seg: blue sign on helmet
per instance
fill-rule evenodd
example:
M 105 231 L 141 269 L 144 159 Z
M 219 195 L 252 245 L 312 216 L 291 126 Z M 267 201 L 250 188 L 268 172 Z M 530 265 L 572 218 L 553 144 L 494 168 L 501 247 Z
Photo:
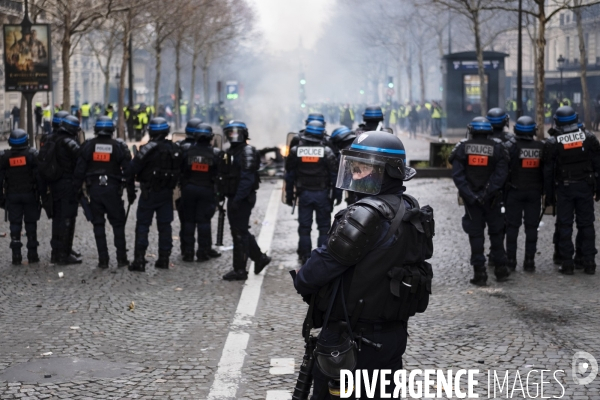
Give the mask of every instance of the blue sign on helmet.
M 351 131 L 348 127 L 344 126 L 343 126 L 334 130 L 331 135 L 332 138 L 336 137 L 336 136 L 345 134 Z
M 472 122 L 471 125 L 472 129 L 476 131 L 491 131 L 492 129 L 492 125 L 488 122 Z
M 168 129 L 169 127 L 168 123 L 163 123 L 159 124 L 150 124 L 149 126 L 149 130 L 156 131 Z
M 18 138 L 14 138 L 10 137 L 8 141 L 10 146 L 17 146 L 25 144 L 28 142 L 28 136 L 22 136 Z
M 491 124 L 499 124 L 503 123 L 506 119 L 506 114 L 504 114 L 504 115 L 496 117 L 492 117 L 488 115 L 487 118 Z
M 537 127 L 535 124 L 531 125 L 522 125 L 517 123 L 515 126 L 515 130 L 523 132 L 531 132 L 535 131 Z
M 225 130 L 229 129 L 240 128 L 248 130 L 247 129 L 247 127 L 245 123 L 241 122 L 231 122 L 224 127 Z
M 79 127 L 80 125 L 78 121 L 74 121 L 70 119 L 66 118 L 61 120 L 62 123 L 65 123 L 70 125 Z
M 365 110 L 364 114 L 363 115 L 364 117 L 373 118 L 383 118 L 383 113 L 381 109 L 376 109 L 374 110 Z
M 573 115 L 566 116 L 562 116 L 556 115 L 555 117 L 557 121 L 563 123 L 572 122 L 576 121 L 578 117 L 577 114 L 573 114 Z
M 96 122 L 95 127 L 98 128 L 114 128 L 114 123 L 111 121 L 113 120 L 100 120 Z
M 316 126 L 309 124 L 308 126 L 307 124 L 305 131 L 307 134 L 316 135 L 323 135 L 325 130 L 324 127 L 320 126 Z
M 306 124 L 310 123 L 312 121 L 316 121 L 325 122 L 324 116 L 320 114 L 309 114 L 306 120 Z

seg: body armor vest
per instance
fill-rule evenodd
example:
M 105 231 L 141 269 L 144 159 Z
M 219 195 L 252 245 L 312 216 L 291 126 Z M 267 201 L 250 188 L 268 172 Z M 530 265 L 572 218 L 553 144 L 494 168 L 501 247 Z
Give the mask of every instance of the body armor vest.
M 106 175 L 115 179 L 121 180 L 122 176 L 122 173 L 120 165 L 123 157 L 121 145 L 118 141 L 108 138 L 97 138 L 89 141 L 84 151 L 91 153 L 87 169 L 87 176 Z
M 304 141 L 300 141 L 297 147 L 293 148 L 292 151 L 296 151 L 296 155 L 298 159 L 296 182 L 296 186 L 299 191 L 306 190 L 324 190 L 329 188 L 330 184 L 330 179 L 325 152 L 325 146 L 321 144 Z
M 6 170 L 6 177 L 5 188 L 7 194 L 16 193 L 27 193 L 35 190 L 36 184 L 34 173 L 34 150 L 27 148 L 28 149 L 8 150 L 4 151 L 4 157 L 3 164 Z
M 492 139 L 482 138 L 474 138 L 464 142 L 466 160 L 465 171 L 467 179 L 473 191 L 477 192 L 485 188 L 488 181 L 494 170 L 495 164 L 495 159 L 498 155 L 494 154 L 494 148 L 496 144 Z
M 558 152 L 558 163 L 556 171 L 556 178 L 560 181 L 579 181 L 588 179 L 593 175 L 593 171 L 589 149 L 585 149 L 584 142 L 587 136 L 583 130 L 576 131 L 562 134 L 556 136 L 556 144 Z
M 147 155 L 149 160 L 139 175 L 138 173 L 138 180 L 146 187 L 157 192 L 166 189 L 174 189 L 177 185 L 180 173 L 181 163 L 181 149 L 173 142 L 165 140 L 158 141 L 156 147 L 150 151 L 153 153 Z
M 194 146 L 189 146 L 186 155 L 184 171 L 182 178 L 182 187 L 188 184 L 193 184 L 199 186 L 212 187 L 214 183 L 214 170 L 218 161 L 212 146 L 202 146 L 196 145 Z
M 255 173 L 255 181 L 253 189 L 256 190 L 259 188 L 260 178 L 258 174 L 258 167 L 260 164 L 259 156 L 255 148 L 247 144 L 234 148 L 230 148 L 224 156 L 219 167 L 219 192 L 226 196 L 235 196 L 239 183 L 243 165 L 250 168 L 244 168 L 250 170 Z
M 541 191 L 543 187 L 543 171 L 540 163 L 544 144 L 538 141 L 530 140 L 516 139 L 516 160 L 511 161 L 512 168 L 510 174 L 510 182 L 513 187 L 520 190 L 537 190 Z

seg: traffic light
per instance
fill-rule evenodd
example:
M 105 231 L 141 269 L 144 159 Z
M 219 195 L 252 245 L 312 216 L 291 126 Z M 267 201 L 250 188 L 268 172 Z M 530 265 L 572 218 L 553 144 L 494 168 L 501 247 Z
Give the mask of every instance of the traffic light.
M 390 76 L 388 78 L 388 88 L 390 88 L 390 89 L 394 87 L 393 78 L 394 77 Z
M 301 79 L 300 82 L 301 85 L 305 85 L 306 84 L 306 80 L 305 79 Z
M 362 89 L 358 92 L 362 95 L 364 95 L 365 91 Z
M 300 73 L 299 82 L 300 82 L 299 93 L 300 101 L 302 109 L 303 108 L 305 108 L 306 98 L 306 92 L 305 90 L 306 80 L 304 76 L 304 73 Z

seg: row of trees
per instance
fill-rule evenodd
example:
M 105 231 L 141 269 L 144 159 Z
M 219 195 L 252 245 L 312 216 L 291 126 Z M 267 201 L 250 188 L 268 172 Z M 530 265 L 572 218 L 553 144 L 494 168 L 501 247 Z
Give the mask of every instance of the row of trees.
M 154 108 L 158 108 L 162 66 L 162 55 L 166 47 L 173 48 L 175 55 L 175 101 L 174 112 L 179 112 L 181 79 L 182 61 L 183 57 L 191 63 L 192 79 L 189 101 L 193 104 L 197 68 L 202 71 L 205 104 L 209 101 L 208 76 L 211 65 L 220 58 L 232 53 L 247 35 L 251 32 L 254 16 L 245 0 L 171 0 L 167 2 L 156 0 L 32 0 L 30 4 L 32 21 L 43 18 L 52 25 L 53 43 L 60 49 L 63 79 L 63 105 L 67 110 L 71 105 L 70 91 L 71 77 L 70 60 L 76 50 L 83 47 L 95 56 L 105 80 L 104 99 L 108 99 L 111 65 L 120 53 L 121 57 L 119 92 L 119 134 L 124 135 L 124 121 L 125 87 L 129 58 L 135 48 L 147 49 L 155 58 Z

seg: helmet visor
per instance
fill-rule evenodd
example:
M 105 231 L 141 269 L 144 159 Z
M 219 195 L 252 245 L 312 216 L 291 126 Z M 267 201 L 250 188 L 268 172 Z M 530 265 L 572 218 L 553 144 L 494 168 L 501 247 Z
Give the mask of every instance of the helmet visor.
M 385 161 L 376 156 L 350 154 L 343 152 L 340 162 L 336 187 L 340 189 L 374 195 L 380 192 L 383 181 L 385 170 Z
M 225 132 L 225 134 L 227 138 L 230 143 L 235 143 L 244 142 L 245 140 L 245 131 L 244 129 L 236 128 L 228 128 Z

